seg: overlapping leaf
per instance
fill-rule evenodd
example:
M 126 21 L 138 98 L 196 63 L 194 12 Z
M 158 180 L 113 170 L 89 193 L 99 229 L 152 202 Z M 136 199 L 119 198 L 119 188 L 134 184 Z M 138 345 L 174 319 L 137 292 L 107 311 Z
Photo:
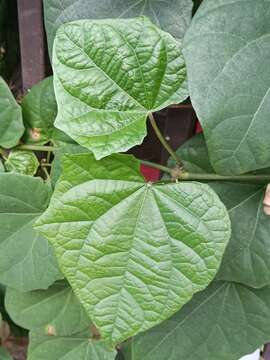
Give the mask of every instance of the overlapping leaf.
M 39 217 L 47 207 L 51 193 L 49 186 L 40 179 L 18 174 L 4 173 L 0 173 L 0 278 L 0 282 L 6 285 L 22 291 L 45 288 L 52 284 L 55 280 L 62 277 L 59 271 L 55 257 L 51 246 L 46 239 L 41 236 L 33 229 L 33 225 L 37 217 Z
M 30 338 L 30 345 L 28 351 L 28 360 L 75 360 L 114 360 L 116 355 L 116 351 L 107 349 L 102 341 L 98 341 L 92 338 L 92 335 L 89 329 L 68 337 L 47 336 L 37 333 L 31 333 Z
M 57 114 L 57 106 L 54 93 L 53 86 L 53 81 L 52 77 L 48 77 L 33 87 L 27 95 L 23 98 L 22 103 L 23 118 L 26 129 L 24 136 L 24 142 L 29 143 L 42 144 L 46 143 L 52 139 L 55 130 L 54 126 L 54 122 Z
M 117 155 L 96 162 L 91 154 L 81 154 L 64 157 L 64 169 L 48 211 L 37 221 L 37 229 L 52 241 L 64 273 L 87 312 L 106 340 L 113 344 L 120 342 L 163 321 L 175 312 L 192 297 L 194 293 L 203 289 L 214 278 L 230 235 L 230 224 L 225 208 L 213 191 L 206 185 L 195 183 L 185 183 L 161 185 L 145 184 L 138 172 L 139 164 L 133 157 Z
M 190 0 L 139 0 L 141 1 L 133 0 L 61 0 L 60 4 L 58 0 L 44 0 L 45 20 L 49 49 L 51 53 L 56 32 L 60 25 L 76 20 L 87 19 L 125 18 L 133 18 L 142 15 L 148 16 L 153 22 L 164 30 L 170 33 L 178 39 L 182 39 L 191 19 L 192 1 Z
M 165 359 L 176 360 L 182 359 L 191 360 L 205 359 L 210 360 L 236 360 L 248 353 L 253 351 L 269 340 L 270 326 L 270 286 L 257 290 L 249 288 L 239 284 L 227 282 L 216 282 L 202 292 L 198 294 L 179 312 L 161 325 L 135 338 L 126 350 L 126 360 L 167 360 Z
M 64 282 L 57 282 L 46 290 L 39 290 L 23 293 L 13 289 L 9 288 L 6 290 L 5 305 L 8 313 L 15 323 L 26 329 L 38 331 L 51 336 L 68 336 L 83 331 L 91 323 L 84 310 L 68 285 Z
M 270 73 L 268 63 L 270 55 L 270 22 L 269 1 L 262 0 L 252 1 L 237 0 L 233 1 L 215 0 L 205 0 L 200 7 L 186 35 L 184 53 L 188 70 L 190 97 L 203 126 L 212 165 L 218 173 L 233 174 L 238 174 L 270 166 L 270 144 L 268 135 L 270 131 L 269 113 L 270 107 Z
M 265 191 L 265 183 L 255 183 L 211 182 L 209 184 L 217 193 L 228 209 L 232 225 L 232 237 L 226 250 L 218 276 L 219 279 L 238 282 L 254 287 L 261 287 L 270 283 L 270 265 L 269 261 L 270 251 L 269 242 L 270 224 L 269 217 L 264 214 L 263 207 L 263 199 Z M 205 142 L 202 134 L 194 137 L 178 150 L 180 156 L 183 160 L 186 170 L 195 173 L 214 173 L 213 168 L 211 171 L 211 166 Z M 170 160 L 170 165 L 173 165 L 173 160 Z M 265 170 L 264 173 L 269 173 L 269 170 Z
M 53 63 L 55 92 L 58 105 L 58 114 L 56 119 L 55 126 L 67 134 L 81 145 L 92 151 L 97 159 L 101 158 L 116 152 L 126 151 L 133 146 L 141 143 L 146 134 L 146 119 L 149 112 L 157 111 L 171 104 L 180 102 L 187 97 L 186 80 L 186 71 L 179 43 L 168 34 L 155 27 L 147 18 L 141 17 L 136 19 L 122 20 L 104 20 L 94 21 L 84 20 L 62 25 L 57 34 L 54 45 Z
M 39 162 L 36 156 L 32 151 L 15 150 L 11 152 L 10 151 L 7 161 L 5 162 L 5 166 L 6 170 L 10 172 L 23 174 L 32 176 L 35 175 L 39 166 Z
M 6 148 L 10 148 L 17 145 L 24 131 L 21 108 L 17 103 L 12 94 L 8 86 L 0 75 L 0 146 Z

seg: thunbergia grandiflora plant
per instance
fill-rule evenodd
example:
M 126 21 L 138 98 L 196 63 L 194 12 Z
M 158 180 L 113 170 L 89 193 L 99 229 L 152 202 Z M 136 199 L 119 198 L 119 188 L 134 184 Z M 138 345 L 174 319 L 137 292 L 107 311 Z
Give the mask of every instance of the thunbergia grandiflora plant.
M 14 322 L 30 331 L 29 360 L 116 360 L 237 360 L 270 340 L 270 218 L 265 214 L 263 202 L 266 186 L 270 179 L 270 91 L 270 2 L 266 0 L 204 0 L 191 23 L 192 1 L 63 1 L 49 0 L 44 2 L 46 23 L 54 75 L 35 85 L 18 106 L 4 81 L 0 82 L 0 141 L 2 160 L 0 179 L 0 282 L 6 286 L 5 307 Z M 205 132 L 194 137 L 175 152 L 162 135 L 155 120 L 155 112 L 185 100 L 189 96 Z M 171 156 L 167 166 L 145 162 L 123 153 L 142 142 L 145 137 L 147 120 L 151 124 L 161 142 Z M 146 182 L 140 173 L 141 162 L 160 169 L 166 176 L 156 183 Z

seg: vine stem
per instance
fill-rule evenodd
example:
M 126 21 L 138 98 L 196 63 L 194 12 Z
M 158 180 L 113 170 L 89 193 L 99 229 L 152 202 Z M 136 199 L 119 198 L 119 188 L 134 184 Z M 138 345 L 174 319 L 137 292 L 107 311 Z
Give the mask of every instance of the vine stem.
M 24 144 L 22 145 L 18 145 L 16 148 L 16 149 L 23 150 L 43 151 L 44 152 L 53 152 L 57 150 L 57 148 L 52 146 L 34 145 L 28 145 Z
M 240 175 L 226 176 L 214 174 L 198 173 L 191 173 L 177 169 L 176 170 L 171 168 L 148 161 L 140 160 L 141 164 L 142 164 L 158 169 L 171 175 L 174 174 L 177 179 L 183 181 L 190 181 L 194 180 L 203 181 L 240 181 L 238 182 L 245 181 L 261 181 L 270 182 L 270 175 L 265 174 L 259 175 Z
M 151 124 L 159 140 L 163 146 L 173 158 L 180 168 L 182 165 L 181 160 L 177 155 L 176 153 L 169 144 L 166 140 L 161 132 L 158 127 L 155 119 L 153 113 L 149 113 L 148 116 Z

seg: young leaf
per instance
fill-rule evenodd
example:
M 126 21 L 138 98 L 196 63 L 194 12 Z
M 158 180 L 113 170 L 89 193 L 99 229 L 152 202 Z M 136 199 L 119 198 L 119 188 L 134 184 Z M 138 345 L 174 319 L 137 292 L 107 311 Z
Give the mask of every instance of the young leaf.
M 211 360 L 235 360 L 248 353 L 253 351 L 269 340 L 270 326 L 270 286 L 257 290 L 249 288 L 239 284 L 227 282 L 215 282 L 204 291 L 194 296 L 190 303 L 170 319 L 161 325 L 135 338 L 126 350 L 126 360 L 162 360 L 166 359 L 175 360 L 183 359 L 190 360 L 206 359 Z
M 11 152 L 10 152 L 7 160 L 5 163 L 6 170 L 9 172 L 18 173 L 32 176 L 35 175 L 39 166 L 39 162 L 36 156 L 32 151 L 15 150 Z
M 44 0 L 45 20 L 49 49 L 51 53 L 56 32 L 61 24 L 76 20 L 87 19 L 126 18 L 133 18 L 142 15 L 148 16 L 153 22 L 164 30 L 170 33 L 178 39 L 182 39 L 191 19 L 192 5 L 192 0 L 167 0 L 163 1 L 149 0 L 142 0 L 138 1 L 130 0 L 61 0 L 61 6 L 58 0 Z
M 53 62 L 55 91 L 58 105 L 58 114 L 54 125 L 67 134 L 81 145 L 92 151 L 97 159 L 102 158 L 113 153 L 125 151 L 142 142 L 146 134 L 146 120 L 149 112 L 157 111 L 171 104 L 180 102 L 187 97 L 186 72 L 180 44 L 167 33 L 160 30 L 146 18 L 142 17 L 136 19 L 122 20 L 106 20 L 94 21 L 84 20 L 62 25 L 57 33 L 54 45 Z
M 21 109 L 14 98 L 8 86 L 0 75 L 0 146 L 6 148 L 11 148 L 18 144 L 19 141 L 24 132 L 24 128 L 22 118 L 22 114 Z
M 16 290 L 8 288 L 6 292 L 5 303 L 6 308 L 10 316 L 16 324 L 27 329 L 41 332 L 45 335 L 58 336 L 69 336 L 85 329 L 91 323 L 84 310 L 70 288 L 66 282 L 57 282 L 46 290 L 39 290 L 23 293 L 19 292 Z
M 219 196 L 226 206 L 230 216 L 232 227 L 232 235 L 228 246 L 226 249 L 218 275 L 218 279 L 239 282 L 254 287 L 261 287 L 270 283 L 270 265 L 269 261 L 270 253 L 269 242 L 270 224 L 269 217 L 264 214 L 263 207 L 263 199 L 265 191 L 265 184 L 254 184 L 225 182 L 213 182 L 208 183 Z M 179 155 L 183 160 L 186 170 L 196 173 L 213 173 L 211 167 L 206 145 L 202 134 L 196 136 L 189 141 L 177 151 Z M 173 165 L 173 160 L 170 160 L 168 164 Z M 265 170 L 264 173 L 269 173 L 269 170 Z
M 207 185 L 196 183 L 184 183 L 161 185 L 145 184 L 138 172 L 139 162 L 130 156 L 118 155 L 97 162 L 91 154 L 69 155 L 64 158 L 63 172 L 49 208 L 37 223 L 38 230 L 48 238 L 54 246 L 63 271 L 79 299 L 104 338 L 111 344 L 116 344 L 163 321 L 179 309 L 197 292 L 205 288 L 215 275 L 230 236 L 230 222 L 225 208 L 213 191 Z
M 201 121 L 206 139 L 212 164 L 217 173 L 232 174 L 239 174 L 270 166 L 270 144 L 268 135 L 270 131 L 269 113 L 270 107 L 270 73 L 268 63 L 270 55 L 270 24 L 269 5 L 268 1 L 261 0 L 243 2 L 242 0 L 228 1 L 204 0 L 194 18 L 193 22 L 185 37 L 184 51 L 188 72 L 190 95 L 197 114 Z
M 51 191 L 48 185 L 44 183 L 41 179 L 23 175 L 6 173 L 0 173 L 0 226 L 1 230 L 0 235 L 0 282 L 6 285 L 21 291 L 27 291 L 38 289 L 46 288 L 56 280 L 63 277 L 59 271 L 52 247 L 48 243 L 48 241 L 37 233 L 33 228 L 33 224 L 37 218 L 43 213 L 47 206 L 51 195 Z
M 30 333 L 30 345 L 28 351 L 28 360 L 78 360 L 114 360 L 116 355 L 116 351 L 107 349 L 102 341 L 98 341 L 92 338 L 92 335 L 88 329 L 82 332 L 68 337 L 64 336 L 60 337 L 54 336 L 47 336 L 37 333 Z
M 57 106 L 54 93 L 53 85 L 53 81 L 52 77 L 48 77 L 40 82 L 32 88 L 28 94 L 23 98 L 22 102 L 22 106 L 23 118 L 26 129 L 24 136 L 24 142 L 30 144 L 32 143 L 37 144 L 44 144 L 51 140 L 55 129 L 53 125 L 57 114 Z

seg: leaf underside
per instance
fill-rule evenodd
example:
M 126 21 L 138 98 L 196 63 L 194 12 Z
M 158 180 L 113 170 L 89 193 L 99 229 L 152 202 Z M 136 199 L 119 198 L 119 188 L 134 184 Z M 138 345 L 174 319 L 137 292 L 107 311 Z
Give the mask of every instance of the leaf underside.
M 58 114 L 54 125 L 67 134 L 81 145 L 92 151 L 97 159 L 99 159 L 116 152 L 123 152 L 142 142 L 146 134 L 146 119 L 149 112 L 157 111 L 171 104 L 181 102 L 187 97 L 186 72 L 180 44 L 167 33 L 160 30 L 146 18 L 142 17 L 136 19 L 122 20 L 101 20 L 97 21 L 83 20 L 62 25 L 58 30 L 54 44 L 53 62 L 55 94 L 58 106 Z
M 144 331 L 169 317 L 191 298 L 194 293 L 205 288 L 213 278 L 218 268 L 230 234 L 230 225 L 226 210 L 213 191 L 206 185 L 195 183 L 185 183 L 162 185 L 145 184 L 138 172 L 139 163 L 132 157 L 125 155 L 116 155 L 97 162 L 91 154 L 67 155 L 64 160 L 64 169 L 49 208 L 37 223 L 38 230 L 49 239 L 55 248 L 61 268 L 87 312 L 106 340 L 112 344 L 118 343 L 139 332 Z
M 194 107 L 203 127 L 212 164 L 217 173 L 232 174 L 239 174 L 270 166 L 270 144 L 269 140 L 270 126 L 269 118 L 270 104 L 270 73 L 268 62 L 270 55 L 270 2 L 265 0 L 249 1 L 236 0 L 232 1 L 205 0 L 200 7 L 185 37 L 184 46 L 184 53 L 188 72 L 190 96 Z

